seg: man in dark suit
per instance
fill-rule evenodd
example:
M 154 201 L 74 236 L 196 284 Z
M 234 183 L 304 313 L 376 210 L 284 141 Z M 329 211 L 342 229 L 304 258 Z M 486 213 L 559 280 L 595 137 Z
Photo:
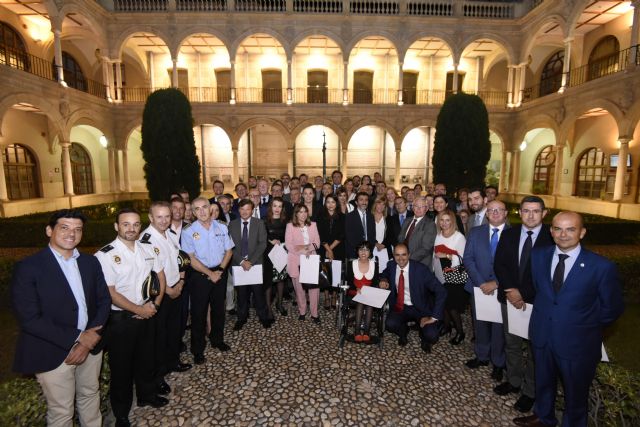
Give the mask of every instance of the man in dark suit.
M 527 196 L 522 199 L 519 210 L 522 223 L 506 230 L 502 234 L 496 252 L 494 263 L 494 269 L 498 282 L 498 299 L 502 307 L 502 315 L 505 340 L 506 370 L 506 381 L 493 389 L 497 395 L 506 395 L 510 393 L 522 393 L 513 407 L 522 412 L 529 412 L 533 406 L 535 395 L 535 386 L 533 353 L 529 341 L 519 336 L 510 334 L 508 326 L 507 303 L 518 309 L 527 309 L 527 304 L 532 304 L 535 296 L 532 280 L 530 254 L 532 249 L 553 245 L 549 226 L 541 223 L 547 213 L 543 199 L 536 196 Z M 525 356 L 521 348 L 526 342 L 528 349 Z
M 487 200 L 483 189 L 477 188 L 472 188 L 468 194 L 468 206 L 473 215 L 469 216 L 469 221 L 468 228 L 471 229 L 478 226 L 488 224 L 488 219 L 486 214 L 487 208 L 486 209 Z
M 228 225 L 233 220 L 237 218 L 237 215 L 231 211 L 232 205 L 232 197 L 226 194 L 222 194 L 218 199 L 218 203 L 221 207 L 219 215 L 217 219 L 223 222 Z
M 244 200 L 240 202 L 240 217 L 229 224 L 229 234 L 235 245 L 233 249 L 232 265 L 241 267 L 246 271 L 250 270 L 252 266 L 262 264 L 267 242 L 267 234 L 264 222 L 251 216 L 254 208 L 253 201 Z M 238 295 L 237 310 L 238 315 L 234 330 L 240 331 L 248 319 L 250 295 L 253 291 L 253 300 L 258 317 L 265 328 L 269 328 L 272 323 L 267 317 L 264 289 L 262 283 L 258 284 L 236 287 Z
M 470 230 L 465 247 L 463 262 L 468 274 L 468 279 L 464 289 L 471 294 L 472 312 L 474 319 L 475 338 L 474 345 L 475 358 L 467 361 L 466 366 L 472 369 L 488 365 L 490 361 L 493 365 L 492 378 L 501 381 L 505 362 L 503 325 L 499 323 L 480 320 L 477 319 L 474 293 L 474 288 L 480 288 L 484 295 L 493 295 L 498 286 L 493 266 L 495 253 L 501 236 L 505 229 L 507 212 L 505 205 L 499 201 L 494 201 L 487 205 L 488 224 L 478 226 Z
M 16 264 L 11 285 L 12 302 L 20 327 L 20 333 L 17 342 L 13 370 L 22 374 L 36 374 L 47 402 L 47 425 L 71 425 L 74 415 L 74 397 L 77 405 L 80 424 L 90 426 L 100 426 L 102 418 L 100 413 L 99 376 L 102 360 L 101 330 L 108 318 L 111 301 L 103 273 L 98 260 L 92 256 L 79 253 L 76 248 L 81 240 L 85 218 L 80 212 L 73 210 L 60 210 L 53 214 L 45 230 L 50 240 L 48 247 Z
M 368 194 L 363 192 L 359 192 L 356 197 L 356 209 L 346 215 L 345 220 L 345 253 L 347 258 L 357 258 L 356 246 L 363 241 L 368 241 L 372 246 L 376 243 L 375 238 L 375 220 L 368 208 L 369 198 Z
M 414 213 L 408 210 L 406 200 L 401 196 L 397 196 L 394 201 L 394 205 L 396 213 L 388 217 L 387 223 L 388 229 L 389 227 L 388 233 L 391 237 L 391 245 L 395 246 L 398 242 L 398 237 L 402 229 L 402 227 L 407 219 L 411 220 L 414 215 Z
M 531 265 L 535 294 L 529 332 L 534 352 L 535 366 L 536 398 L 533 415 L 514 419 L 515 425 L 533 427 L 554 426 L 558 423 L 555 414 L 555 404 L 558 380 L 561 379 L 564 386 L 564 406 L 562 426 L 587 426 L 589 388 L 595 375 L 597 365 L 601 358 L 602 330 L 615 321 L 623 313 L 623 300 L 620 280 L 615 265 L 607 259 L 581 247 L 580 242 L 586 232 L 581 214 L 573 212 L 559 212 L 553 219 L 551 231 L 555 245 L 531 250 Z
M 268 206 L 268 204 L 261 204 L 261 197 L 258 188 L 253 188 L 249 190 L 249 198 L 253 203 L 253 209 L 252 216 L 259 219 L 263 219 L 266 218 Z M 240 216 L 238 208 L 237 216 Z
M 235 185 L 235 190 L 237 198 L 233 199 L 233 203 L 232 205 L 231 212 L 238 216 L 238 207 L 240 201 L 248 197 L 248 189 L 246 184 L 240 182 Z
M 420 327 L 421 348 L 428 354 L 431 350 L 431 346 L 438 341 L 438 333 L 437 322 L 443 318 L 446 295 L 446 290 L 429 269 L 422 264 L 410 259 L 408 248 L 405 243 L 398 243 L 394 249 L 394 260 L 389 262 L 386 268 L 380 275 L 380 287 L 391 291 L 389 301 L 390 309 L 386 322 L 386 329 L 399 336 L 399 346 L 407 345 L 408 321 L 415 321 Z
M 260 205 L 268 206 L 269 202 L 270 202 L 272 197 L 269 193 L 269 187 L 268 183 L 266 179 L 260 179 L 257 183 L 257 188 L 259 192 L 260 200 Z
M 414 217 L 409 221 L 404 221 L 400 234 L 398 236 L 398 242 L 404 242 L 408 246 L 411 259 L 420 262 L 431 269 L 434 242 L 437 234 L 434 221 L 430 220 L 425 216 L 427 209 L 427 204 L 424 197 L 417 197 L 413 203 L 413 209 Z

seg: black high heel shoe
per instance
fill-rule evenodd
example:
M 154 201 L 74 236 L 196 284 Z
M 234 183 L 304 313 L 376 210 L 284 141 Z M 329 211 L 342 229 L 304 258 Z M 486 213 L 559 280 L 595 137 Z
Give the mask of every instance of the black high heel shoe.
M 442 325 L 439 332 L 439 336 L 441 337 L 446 336 L 450 336 L 451 334 L 452 329 L 451 326 L 448 326 Z
M 451 345 L 457 345 L 461 344 L 464 340 L 465 339 L 465 335 L 464 331 L 460 332 L 457 332 L 456 335 L 452 338 L 449 341 Z
M 276 306 L 277 311 L 279 312 L 281 316 L 287 316 L 288 314 L 287 310 L 281 305 L 280 304 Z

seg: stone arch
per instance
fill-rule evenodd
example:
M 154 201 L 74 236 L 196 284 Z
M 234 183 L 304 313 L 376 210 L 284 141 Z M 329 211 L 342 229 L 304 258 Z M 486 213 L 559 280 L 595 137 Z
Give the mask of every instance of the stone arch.
M 71 30 L 62 31 L 62 39 L 87 38 L 93 40 L 99 49 L 106 49 L 108 44 L 106 32 L 101 22 L 96 20 L 85 8 L 77 4 L 66 4 L 59 10 L 61 22 L 63 22 L 67 14 L 74 13 L 82 16 L 90 25 L 87 29 Z
M 392 124 L 383 120 L 377 119 L 363 119 L 353 124 L 345 135 L 345 145 L 341 148 L 348 149 L 349 144 L 354 134 L 360 129 L 367 126 L 376 126 L 381 128 L 387 132 L 391 136 L 393 140 L 395 145 L 397 146 L 399 139 L 399 134 L 394 128 Z
M 231 138 L 233 134 L 233 130 L 228 123 L 218 118 L 205 114 L 193 114 L 193 127 L 208 124 L 214 125 L 220 128 Z
M 525 137 L 530 130 L 539 128 L 550 129 L 554 132 L 557 147 L 564 145 L 559 138 L 560 132 L 560 127 L 554 118 L 545 114 L 539 114 L 529 119 L 514 132 L 514 139 L 513 144 L 519 144 Z M 517 147 L 511 147 L 514 149 Z
M 191 26 L 181 31 L 175 36 L 176 53 L 179 49 L 187 39 L 196 34 L 207 34 L 213 36 L 217 38 L 222 42 L 226 49 L 229 54 L 231 42 L 226 35 L 226 34 L 210 26 L 200 25 Z
M 563 16 L 557 13 L 555 14 L 551 14 L 546 16 L 534 25 L 526 34 L 526 38 L 522 45 L 520 62 L 526 62 L 529 55 L 536 44 L 536 39 L 543 28 L 550 23 L 554 23 L 562 27 L 563 33 L 563 39 L 566 38 L 567 34 L 566 28 L 567 22 Z
M 49 136 L 49 149 L 51 149 L 55 137 L 59 135 L 63 136 L 64 134 L 63 120 L 56 106 L 45 98 L 31 93 L 16 93 L 6 95 L 0 102 L 0 137 L 6 114 L 12 106 L 21 102 L 26 102 L 39 108 L 47 117 L 49 125 L 53 128 L 53 132 Z
M 334 42 L 340 48 L 343 58 L 346 48 L 344 40 L 335 33 L 325 28 L 317 27 L 311 27 L 297 34 L 291 41 L 291 54 L 293 55 L 295 49 L 301 41 L 310 36 L 319 35 L 324 36 Z
M 324 126 L 330 129 L 337 134 L 340 141 L 346 143 L 346 135 L 343 129 L 339 125 L 339 124 L 333 121 L 316 118 L 311 118 L 313 119 L 308 119 L 296 125 L 294 129 L 291 132 L 291 138 L 292 144 L 289 148 L 294 148 L 295 142 L 298 137 L 302 131 L 311 126 L 315 126 L 320 125 Z M 347 147 L 341 147 L 344 149 Z
M 428 126 L 426 127 L 431 127 L 435 128 L 436 124 L 436 118 L 424 118 L 405 124 L 404 128 L 398 135 L 399 140 L 396 144 L 396 149 L 400 149 L 402 143 L 409 132 L 416 128 L 423 127 Z
M 126 43 L 134 34 L 144 32 L 153 34 L 161 39 L 170 50 L 170 48 L 172 39 L 162 28 L 154 26 L 148 25 L 135 24 L 126 27 L 121 30 L 110 47 L 111 59 L 115 59 L 122 60 L 122 52 Z
M 229 132 L 228 134 L 231 140 L 232 148 L 238 148 L 238 142 L 245 131 L 254 126 L 259 125 L 267 125 L 272 127 L 279 131 L 282 136 L 286 141 L 288 147 L 293 147 L 293 144 L 291 134 L 284 124 L 274 119 L 268 118 L 253 118 L 241 123 L 234 132 Z
M 500 45 L 505 52 L 507 57 L 508 64 L 515 64 L 517 56 L 515 49 L 507 39 L 495 33 L 487 32 L 480 32 L 478 33 L 473 33 L 468 36 L 463 40 L 461 44 L 457 46 L 460 50 L 460 53 L 464 52 L 468 45 L 476 40 L 481 39 L 488 39 Z M 493 63 L 486 65 L 486 69 L 490 69 Z
M 244 31 L 238 35 L 228 48 L 231 61 L 235 61 L 238 49 L 244 40 L 253 35 L 258 34 L 266 34 L 276 39 L 284 49 L 286 58 L 291 58 L 292 52 L 292 48 L 285 40 L 285 36 L 272 28 L 266 27 L 253 27 Z
M 349 58 L 353 49 L 357 43 L 370 36 L 378 36 L 386 38 L 392 44 L 398 55 L 398 58 L 400 58 L 400 52 L 398 48 L 399 42 L 396 35 L 384 30 L 380 29 L 369 29 L 361 32 L 353 36 L 346 46 L 343 54 L 345 57 L 344 61 L 348 61 Z
M 402 56 L 399 52 L 399 61 L 404 62 L 409 47 L 422 38 L 428 37 L 432 37 L 437 38 L 443 41 L 447 47 L 451 52 L 452 56 L 456 55 L 454 49 L 455 43 L 450 34 L 438 31 L 421 30 L 416 32 L 415 32 L 406 37 L 406 41 L 404 43 L 400 42 L 398 43 L 402 45 Z
M 586 6 L 593 2 L 590 0 L 577 0 L 571 9 L 566 11 L 567 36 L 571 38 L 574 34 L 574 30 L 581 15 Z M 568 3 L 571 8 L 570 3 L 566 2 Z
M 128 143 L 133 133 L 139 128 L 141 128 L 142 124 L 141 117 L 131 120 L 121 127 L 121 132 L 116 133 L 117 140 L 109 140 L 109 147 L 118 148 L 128 150 Z

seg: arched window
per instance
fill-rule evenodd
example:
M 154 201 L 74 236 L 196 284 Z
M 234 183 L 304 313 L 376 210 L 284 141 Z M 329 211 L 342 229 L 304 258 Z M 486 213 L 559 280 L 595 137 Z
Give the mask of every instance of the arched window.
M 560 88 L 562 83 L 562 77 L 564 58 L 564 51 L 559 51 L 551 56 L 545 65 L 542 71 L 540 81 L 540 91 L 539 96 L 545 96 L 545 95 L 557 92 Z
M 69 150 L 71 164 L 74 194 L 78 195 L 85 194 L 90 194 L 94 192 L 94 187 L 91 160 L 89 154 L 83 146 L 77 143 L 72 143 Z
M 68 52 L 62 51 L 62 60 L 64 75 L 64 79 L 68 86 L 82 91 L 87 91 L 87 83 L 79 64 L 77 62 Z
M 598 42 L 589 55 L 588 80 L 592 80 L 601 77 L 605 76 L 618 71 L 619 65 L 619 53 L 620 49 L 618 40 L 615 36 L 609 35 L 603 38 Z
M 21 36 L 14 28 L 3 22 L 0 22 L 0 64 L 7 65 L 23 70 L 28 69 L 28 63 L 27 52 Z
M 599 148 L 591 148 L 584 152 L 578 160 L 578 167 L 576 183 L 576 196 L 592 198 L 601 198 L 605 188 L 607 168 L 606 159 L 606 155 Z
M 553 188 L 554 178 L 554 174 L 556 158 L 553 146 L 550 145 L 543 148 L 539 153 L 535 161 L 532 188 L 532 192 L 535 194 L 550 194 Z
M 34 156 L 30 150 L 26 147 L 18 144 L 9 144 L 3 151 L 4 170 L 8 195 L 10 200 L 17 200 L 35 198 L 40 197 L 37 164 Z

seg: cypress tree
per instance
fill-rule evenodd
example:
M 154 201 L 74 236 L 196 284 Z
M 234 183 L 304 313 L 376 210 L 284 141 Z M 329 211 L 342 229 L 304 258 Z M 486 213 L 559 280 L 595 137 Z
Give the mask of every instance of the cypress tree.
M 191 106 L 187 98 L 179 90 L 171 88 L 154 91 L 148 98 L 143 112 L 141 148 L 145 162 L 144 169 L 147 187 L 151 200 L 168 200 L 171 194 L 181 189 L 187 190 L 191 198 L 198 196 L 201 189 L 199 160 L 196 154 Z
M 447 97 L 440 111 L 437 120 L 432 163 L 433 167 L 434 182 L 445 184 L 450 193 L 464 187 L 470 188 L 483 186 L 491 153 L 491 146 L 489 134 L 488 112 L 482 100 L 478 96 L 461 93 Z

